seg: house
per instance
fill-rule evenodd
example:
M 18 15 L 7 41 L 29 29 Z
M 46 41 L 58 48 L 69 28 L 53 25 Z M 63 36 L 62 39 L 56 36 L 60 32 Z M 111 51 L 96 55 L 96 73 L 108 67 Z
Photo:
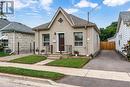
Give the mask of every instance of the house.
M 116 34 L 114 36 L 107 39 L 108 42 L 115 42 Z
M 35 36 L 34 33 L 31 28 L 23 24 L 16 22 L 11 22 L 6 19 L 0 19 L 0 24 L 5 24 L 5 26 L 0 26 L 1 29 L 0 30 L 1 35 L 0 40 L 1 44 L 7 49 L 8 49 L 12 50 L 10 51 L 16 53 L 19 51 L 21 53 L 26 53 L 31 51 L 32 49 L 33 44 Z
M 50 22 L 43 24 L 34 28 L 35 32 L 36 49 L 38 49 L 40 51 L 45 50 L 46 52 L 48 47 L 50 51 L 48 51 L 54 54 L 61 52 L 63 53 L 67 53 L 71 52 L 72 53 L 77 52 L 81 55 L 87 55 L 94 54 L 99 51 L 100 47 L 99 45 L 100 41 L 99 34 L 100 32 L 96 25 L 96 24 L 87 21 L 71 14 L 69 14 L 64 10 L 61 8 L 59 8 Z
M 7 19 L 0 18 L 0 29 L 1 29 L 10 23 Z M 2 37 L 2 32 L 0 32 L 0 37 Z
M 116 41 L 116 50 L 120 51 L 121 53 L 123 51 L 123 47 L 127 44 L 128 44 L 128 41 L 130 41 L 130 11 L 126 11 L 124 12 L 120 12 L 118 21 L 118 25 L 117 29 L 115 43 Z

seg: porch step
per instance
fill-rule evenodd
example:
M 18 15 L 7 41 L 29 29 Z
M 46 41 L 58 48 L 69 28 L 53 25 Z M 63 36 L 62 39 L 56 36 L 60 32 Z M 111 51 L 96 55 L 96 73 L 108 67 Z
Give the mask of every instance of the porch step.
M 47 58 L 50 59 L 60 59 L 60 55 L 58 54 L 50 54 L 50 56 L 49 54 Z

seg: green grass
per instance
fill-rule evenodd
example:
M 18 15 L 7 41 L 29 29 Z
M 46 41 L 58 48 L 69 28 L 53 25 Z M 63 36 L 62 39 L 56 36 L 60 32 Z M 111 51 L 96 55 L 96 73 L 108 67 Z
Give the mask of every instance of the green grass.
M 9 62 L 18 63 L 28 64 L 32 64 L 42 61 L 46 59 L 46 57 L 38 55 L 32 55 L 28 56 L 19 58 L 9 61 Z
M 86 58 L 69 58 L 65 59 L 66 58 L 62 59 L 61 59 L 53 61 L 45 65 L 54 66 L 67 67 L 75 68 L 79 68 L 83 67 L 86 63 L 88 63 L 90 59 Z
M 64 75 L 60 73 L 46 71 L 42 71 L 27 69 L 12 67 L 0 67 L 0 71 L 1 73 L 5 73 L 19 75 L 27 76 L 40 78 L 44 78 L 53 80 L 57 80 L 60 79 L 65 76 L 66 75 Z
M 9 56 L 9 54 L 4 52 L 0 52 L 0 57 Z

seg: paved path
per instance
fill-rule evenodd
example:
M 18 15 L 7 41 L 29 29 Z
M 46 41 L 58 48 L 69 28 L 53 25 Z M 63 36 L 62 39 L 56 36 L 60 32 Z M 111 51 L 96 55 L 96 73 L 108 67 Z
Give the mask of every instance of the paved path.
M 109 51 L 105 50 L 100 52 L 102 53 L 97 57 L 89 62 L 84 68 L 85 69 L 93 69 L 98 70 L 113 71 L 126 72 L 130 72 L 130 62 L 128 62 L 122 59 L 125 59 L 120 55 L 114 51 Z
M 9 63 L 4 62 L 0 62 L 0 66 L 5 66 L 16 67 L 29 69 L 38 70 L 49 71 L 62 73 L 66 75 L 78 76 L 82 77 L 86 77 L 86 78 L 88 77 L 93 78 L 106 79 L 113 80 L 122 81 L 126 81 L 130 82 L 130 73 L 124 72 L 107 71 L 98 70 L 84 69 L 66 68 L 64 67 L 60 67 L 44 66 L 33 65 L 25 64 Z
M 9 61 L 14 59 L 23 57 L 28 56 L 33 54 L 20 54 L 18 55 L 14 55 L 2 57 L 0 57 L 0 61 Z
M 33 65 L 44 65 L 55 60 L 50 59 L 47 59 L 45 60 L 44 60 Z

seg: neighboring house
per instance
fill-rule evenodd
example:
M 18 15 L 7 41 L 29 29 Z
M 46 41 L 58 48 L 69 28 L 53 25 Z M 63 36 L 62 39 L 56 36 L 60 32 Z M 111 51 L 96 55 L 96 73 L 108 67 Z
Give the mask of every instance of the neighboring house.
M 20 23 L 14 22 L 9 22 L 7 25 L 0 29 L 0 31 L 2 35 L 0 38 L 0 40 L 4 47 L 9 48 L 7 49 L 11 49 L 12 52 L 17 52 L 19 49 L 19 52 L 24 53 L 30 52 L 32 49 L 33 44 L 35 36 L 34 34 L 34 30 L 33 32 L 32 29 L 29 27 Z
M 128 41 L 130 41 L 130 11 L 125 11 L 127 12 L 122 12 L 119 14 L 118 25 L 117 29 L 115 43 L 116 41 L 116 50 L 120 51 L 121 52 L 122 52 L 124 45 L 128 44 Z
M 44 50 L 48 50 L 45 48 L 49 47 L 52 53 L 58 53 L 62 51 L 64 53 L 70 52 L 74 53 L 74 51 L 78 51 L 80 55 L 87 55 L 94 54 L 99 51 L 100 47 L 100 41 L 99 34 L 100 32 L 97 27 L 96 24 L 92 23 L 80 18 L 66 12 L 61 8 L 59 8 L 50 22 L 36 27 L 34 28 L 35 32 L 36 49 L 40 50 L 38 51 Z
M 10 23 L 7 19 L 4 19 L 0 18 L 0 29 L 1 29 Z M 0 37 L 2 37 L 2 32 L 0 32 Z
M 115 42 L 116 34 L 114 36 L 107 39 L 108 42 Z

